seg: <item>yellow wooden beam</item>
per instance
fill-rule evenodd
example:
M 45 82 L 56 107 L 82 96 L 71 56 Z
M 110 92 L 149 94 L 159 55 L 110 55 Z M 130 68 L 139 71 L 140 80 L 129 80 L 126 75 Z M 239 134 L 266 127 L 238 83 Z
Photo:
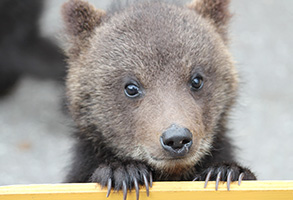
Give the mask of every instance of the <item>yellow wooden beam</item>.
M 240 187 L 235 181 L 231 185 L 231 190 L 227 191 L 226 183 L 220 183 L 218 191 L 215 191 L 215 182 L 209 182 L 207 188 L 203 188 L 205 182 L 154 182 L 153 186 L 150 190 L 150 196 L 147 198 L 145 188 L 141 187 L 139 199 L 142 200 L 177 200 L 181 199 L 186 200 L 198 200 L 202 199 L 207 200 L 236 200 L 259 200 L 263 199 L 270 200 L 293 200 L 293 181 L 243 181 Z M 32 185 L 22 185 L 0 186 L 0 200 L 101 200 L 105 199 L 110 200 L 122 200 L 123 196 L 122 192 L 112 192 L 108 198 L 106 198 L 107 189 L 101 189 L 100 185 L 93 183 L 86 183 L 84 184 L 64 184 Z M 127 194 L 127 200 L 136 200 L 135 190 Z

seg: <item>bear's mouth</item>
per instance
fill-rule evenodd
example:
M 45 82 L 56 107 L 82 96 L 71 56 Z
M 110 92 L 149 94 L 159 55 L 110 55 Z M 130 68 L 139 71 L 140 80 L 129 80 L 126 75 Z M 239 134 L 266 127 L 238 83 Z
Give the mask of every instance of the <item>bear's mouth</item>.
M 173 161 L 177 160 L 176 161 L 180 160 L 184 160 L 189 156 L 178 157 L 174 157 L 162 158 L 150 156 L 152 157 L 150 158 L 156 161 Z
M 192 156 L 176 157 L 170 157 L 164 158 L 152 156 L 150 162 L 149 161 L 150 166 L 155 167 L 153 168 L 160 170 L 158 171 L 163 171 L 167 172 L 170 176 L 180 175 L 185 170 L 193 166 L 196 162 L 196 160 L 194 160 Z

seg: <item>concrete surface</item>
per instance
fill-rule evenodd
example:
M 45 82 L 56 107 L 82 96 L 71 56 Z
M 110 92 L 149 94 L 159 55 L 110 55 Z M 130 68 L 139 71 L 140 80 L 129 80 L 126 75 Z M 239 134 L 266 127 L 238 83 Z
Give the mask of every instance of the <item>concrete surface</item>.
M 242 83 L 239 101 L 231 120 L 231 136 L 239 148 L 239 162 L 251 167 L 256 173 L 260 179 L 270 180 L 293 179 L 293 149 L 292 145 L 293 137 L 293 61 L 292 57 L 293 49 L 293 0 L 260 0 L 254 1 L 232 0 L 232 8 L 234 15 L 231 31 L 232 38 L 231 49 L 239 69 Z M 63 87 L 54 82 L 38 80 L 26 76 L 18 85 L 10 96 L 0 99 L 0 185 L 17 184 L 48 183 L 56 183 L 62 181 L 70 156 L 70 148 L 73 142 L 70 136 L 71 128 L 71 121 L 62 112 L 61 106 L 63 93 Z M 53 0 L 48 2 L 42 23 L 43 34 L 54 37 L 59 31 L 61 27 L 59 9 L 64 0 Z M 103 9 L 109 1 L 97 1 L 96 6 Z
M 293 136 L 293 82 L 292 78 L 293 72 L 293 62 L 292 58 L 293 48 L 293 27 L 291 22 L 293 22 L 293 1 L 287 0 L 274 0 L 240 1 L 232 0 L 232 5 L 235 16 L 232 26 L 232 33 L 233 39 L 232 52 L 235 57 L 242 81 L 242 90 L 234 126 L 236 144 L 241 148 L 240 155 L 241 159 L 256 171 L 260 179 L 293 179 L 293 148 L 292 144 Z

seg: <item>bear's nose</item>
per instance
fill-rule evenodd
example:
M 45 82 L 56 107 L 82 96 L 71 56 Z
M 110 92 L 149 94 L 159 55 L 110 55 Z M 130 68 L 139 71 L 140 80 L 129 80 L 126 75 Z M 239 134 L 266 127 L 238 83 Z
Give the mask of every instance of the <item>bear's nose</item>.
M 177 125 L 173 124 L 164 132 L 160 138 L 160 141 L 163 148 L 170 153 L 171 156 L 176 157 L 181 157 L 185 155 L 189 152 L 189 150 L 192 145 L 192 135 L 190 131 L 186 128 L 183 128 Z

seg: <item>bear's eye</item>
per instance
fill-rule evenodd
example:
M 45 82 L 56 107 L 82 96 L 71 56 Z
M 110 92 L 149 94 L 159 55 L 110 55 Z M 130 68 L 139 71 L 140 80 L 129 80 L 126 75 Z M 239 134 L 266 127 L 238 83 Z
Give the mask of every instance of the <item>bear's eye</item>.
M 136 85 L 132 83 L 129 84 L 125 86 L 125 90 L 124 91 L 127 97 L 134 98 L 140 95 L 141 93 L 141 92 L 140 88 Z
M 191 80 L 191 85 L 192 89 L 198 91 L 196 90 L 200 90 L 203 86 L 203 82 L 204 84 L 203 79 L 203 77 L 199 74 L 195 74 Z

